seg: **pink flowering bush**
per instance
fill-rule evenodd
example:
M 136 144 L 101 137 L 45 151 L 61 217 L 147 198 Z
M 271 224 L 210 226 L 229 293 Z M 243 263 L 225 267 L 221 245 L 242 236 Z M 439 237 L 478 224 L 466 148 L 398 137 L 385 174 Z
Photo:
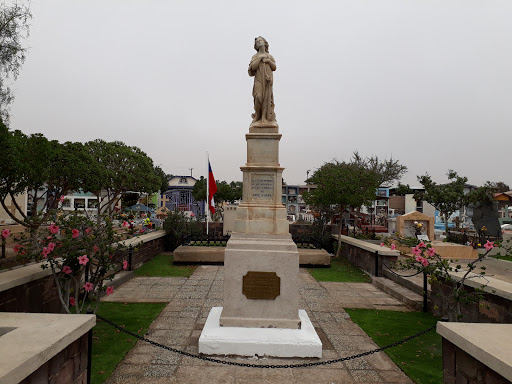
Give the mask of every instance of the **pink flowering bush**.
M 116 272 L 127 266 L 127 262 L 122 260 L 117 261 L 113 258 L 114 254 L 122 252 L 126 247 L 118 242 L 122 239 L 116 233 L 110 221 L 92 220 L 86 216 L 75 214 L 66 214 L 60 212 L 48 227 L 41 226 L 35 233 L 24 235 L 15 239 L 17 243 L 14 248 L 20 258 L 24 258 L 42 262 L 42 269 L 50 268 L 56 284 L 59 299 L 65 312 L 70 313 L 83 313 L 87 311 L 96 311 L 99 303 L 100 293 L 105 292 L 109 294 L 113 293 L 113 287 L 108 285 Z
M 461 311 L 462 305 L 467 304 L 478 303 L 483 299 L 484 289 L 486 280 L 479 289 L 465 290 L 465 282 L 469 279 L 485 276 L 485 266 L 480 267 L 480 271 L 477 271 L 477 264 L 482 261 L 495 246 L 493 242 L 488 242 L 484 246 L 487 251 L 471 262 L 463 266 L 456 261 L 442 258 L 431 244 L 422 242 L 411 248 L 412 256 L 406 258 L 398 263 L 398 268 L 404 270 L 416 269 L 419 272 L 427 273 L 431 285 L 441 281 L 453 287 L 453 289 L 448 297 L 442 298 L 448 302 L 449 315 L 450 321 L 459 321 L 462 317 Z

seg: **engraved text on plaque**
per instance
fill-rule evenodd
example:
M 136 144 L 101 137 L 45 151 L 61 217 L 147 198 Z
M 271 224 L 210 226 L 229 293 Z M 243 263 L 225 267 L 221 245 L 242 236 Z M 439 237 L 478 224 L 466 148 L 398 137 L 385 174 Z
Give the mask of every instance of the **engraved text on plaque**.
M 243 278 L 242 293 L 249 299 L 256 299 L 275 300 L 276 297 L 280 295 L 280 279 L 275 272 L 263 272 L 249 271 Z
M 251 183 L 252 199 L 272 199 L 274 192 L 274 179 L 273 175 L 269 174 L 253 174 L 251 179 Z

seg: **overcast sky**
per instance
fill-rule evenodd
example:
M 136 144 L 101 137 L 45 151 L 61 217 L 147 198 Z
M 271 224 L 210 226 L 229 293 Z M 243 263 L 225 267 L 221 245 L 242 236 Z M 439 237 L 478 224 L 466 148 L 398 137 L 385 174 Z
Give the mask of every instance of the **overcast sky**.
M 274 75 L 275 110 L 281 133 L 280 158 L 287 184 L 304 183 L 307 169 L 312 171 L 331 159 L 348 160 L 356 149 L 363 155 L 397 159 L 410 169 L 402 181 L 417 186 L 416 176 L 429 172 L 437 182 L 445 182 L 447 170 L 452 168 L 478 186 L 487 180 L 512 183 L 512 1 L 383 0 L 281 1 L 221 1 L 33 0 L 29 53 L 14 88 L 16 98 L 11 110 L 11 128 L 28 133 L 40 132 L 52 140 L 85 142 L 99 138 L 138 146 L 168 173 L 205 175 L 205 154 L 208 150 L 216 179 L 241 181 L 246 155 L 245 135 L 251 122 L 253 78 L 248 77 L 247 67 L 254 50 L 254 38 L 260 35 L 267 39 L 278 67 Z

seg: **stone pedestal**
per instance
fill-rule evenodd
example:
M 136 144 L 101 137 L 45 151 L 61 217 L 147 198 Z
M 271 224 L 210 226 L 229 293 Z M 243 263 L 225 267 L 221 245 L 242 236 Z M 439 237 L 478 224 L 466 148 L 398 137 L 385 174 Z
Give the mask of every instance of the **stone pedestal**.
M 241 169 L 243 173 L 243 199 L 237 210 L 237 217 L 234 223 L 234 233 L 279 234 L 289 234 L 289 227 L 286 209 L 281 202 L 282 190 L 282 175 L 284 168 L 280 167 L 279 160 L 279 142 L 282 135 L 278 133 L 278 126 L 276 122 L 272 124 L 252 124 L 246 137 L 247 145 L 247 162 Z
M 298 312 L 299 308 L 299 298 L 297 282 L 297 277 L 299 269 L 299 256 L 296 245 L 292 240 L 290 234 L 282 235 L 273 235 L 234 233 L 226 246 L 225 257 L 224 305 L 220 321 L 220 326 L 235 327 L 282 328 L 300 329 L 301 323 Z
M 282 168 L 279 163 L 279 142 L 282 136 L 278 131 L 278 126 L 276 122 L 264 124 L 252 124 L 246 137 L 247 145 L 247 163 L 241 168 L 244 182 L 242 202 L 238 208 L 232 235 L 226 247 L 225 258 L 224 306 L 220 319 L 220 325 L 228 327 L 251 327 L 300 329 L 301 323 L 298 313 L 299 296 L 297 282 L 299 259 L 297 248 L 290 235 L 286 209 L 281 202 L 282 190 Z
M 246 135 L 247 147 L 247 162 L 241 169 L 243 173 L 243 199 L 236 211 L 232 234 L 225 251 L 224 262 L 224 306 L 212 309 L 199 339 L 199 352 L 207 354 L 234 355 L 261 355 L 285 357 L 322 357 L 322 344 L 304 309 L 299 311 L 299 291 L 298 287 L 299 255 L 297 248 L 290 235 L 286 209 L 281 201 L 283 168 L 279 165 L 279 142 L 281 138 L 277 123 L 268 123 L 253 123 Z

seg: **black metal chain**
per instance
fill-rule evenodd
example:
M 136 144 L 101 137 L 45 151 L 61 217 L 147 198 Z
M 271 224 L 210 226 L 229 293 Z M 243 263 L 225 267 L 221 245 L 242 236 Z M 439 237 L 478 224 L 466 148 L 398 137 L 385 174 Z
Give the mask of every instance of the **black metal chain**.
M 318 366 L 323 365 L 327 365 L 350 360 L 370 355 L 399 345 L 409 341 L 431 331 L 436 328 L 436 324 L 426 329 L 406 338 L 391 344 L 373 350 L 342 358 L 330 360 L 300 364 L 272 365 L 264 365 L 245 363 L 240 363 L 232 361 L 216 359 L 211 357 L 203 356 L 183 351 L 167 346 L 161 344 L 143 337 L 130 331 L 126 330 L 120 326 L 110 321 L 99 315 L 96 315 L 98 319 L 102 320 L 115 328 L 136 338 L 160 348 L 161 348 L 186 356 L 198 359 L 226 365 L 254 368 L 270 368 L 274 369 L 283 368 L 297 368 Z
M 382 264 L 392 273 L 397 276 L 402 277 L 406 277 L 404 278 L 416 276 L 421 273 L 423 272 L 421 271 L 417 271 L 419 272 L 409 275 L 402 275 L 397 273 L 390 268 L 387 264 L 382 261 Z

